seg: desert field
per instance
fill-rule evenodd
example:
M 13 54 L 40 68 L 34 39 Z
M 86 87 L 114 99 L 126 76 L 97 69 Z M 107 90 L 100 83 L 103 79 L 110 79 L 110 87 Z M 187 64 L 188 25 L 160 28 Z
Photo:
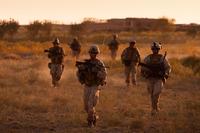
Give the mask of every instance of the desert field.
M 108 72 L 108 80 L 106 86 L 101 87 L 100 100 L 97 106 L 97 111 L 100 118 L 96 127 L 91 129 L 87 127 L 86 114 L 84 110 L 82 98 L 83 94 L 83 87 L 78 81 L 76 76 L 75 59 L 71 57 L 69 48 L 65 42 L 60 45 L 64 47 L 66 55 L 64 63 L 65 69 L 61 79 L 59 88 L 52 88 L 50 74 L 47 65 L 49 61 L 43 50 L 51 46 L 51 42 L 38 43 L 26 41 L 24 42 L 9 42 L 1 41 L 0 45 L 0 133 L 78 133 L 166 133 L 200 133 L 200 82 L 200 40 L 191 40 L 183 43 L 169 44 L 164 44 L 161 53 L 168 52 L 167 56 L 172 66 L 172 72 L 161 95 L 160 102 L 160 106 L 161 110 L 157 116 L 150 116 L 150 98 L 147 92 L 145 81 L 140 75 L 138 68 L 138 86 L 129 88 L 125 88 L 125 82 L 123 68 L 120 59 L 120 55 L 122 51 L 128 44 L 121 45 L 118 54 L 117 61 L 111 61 L 108 49 L 105 45 L 100 45 L 101 54 L 99 56 L 105 63 L 109 67 Z M 151 52 L 149 48 L 151 44 L 145 43 L 136 43 L 139 49 L 143 58 Z M 84 44 L 80 60 L 88 58 L 87 50 L 90 44 Z

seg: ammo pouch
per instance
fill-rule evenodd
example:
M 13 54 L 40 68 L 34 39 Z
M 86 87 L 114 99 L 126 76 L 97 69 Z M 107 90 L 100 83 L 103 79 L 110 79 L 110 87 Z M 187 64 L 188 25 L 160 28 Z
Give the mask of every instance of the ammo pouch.
M 123 61 L 125 66 L 130 66 L 131 64 L 131 60 L 125 60 Z

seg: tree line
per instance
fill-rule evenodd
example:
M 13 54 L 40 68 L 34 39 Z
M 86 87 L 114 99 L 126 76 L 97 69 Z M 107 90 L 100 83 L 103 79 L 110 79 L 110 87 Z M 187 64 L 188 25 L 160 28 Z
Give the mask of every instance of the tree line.
M 29 25 L 24 26 L 26 30 L 26 34 L 28 39 L 31 40 L 37 40 L 43 38 L 45 40 L 49 40 L 51 37 L 52 28 L 53 24 L 51 21 L 46 21 L 48 20 L 42 21 L 36 20 L 34 21 L 29 23 Z M 14 37 L 17 33 L 20 27 L 20 26 L 19 22 L 13 19 L 8 19 L 10 20 L 0 20 L 0 39 L 3 40 L 14 40 Z
M 52 26 L 57 25 L 51 21 L 46 20 L 42 21 L 36 20 L 32 22 L 31 21 L 28 25 L 22 26 L 19 23 L 19 22 L 13 19 L 8 19 L 10 20 L 0 20 L 0 40 L 4 40 L 13 41 L 17 40 L 16 37 L 16 33 L 21 33 L 21 29 L 19 32 L 20 27 L 24 29 L 22 38 L 25 40 L 38 41 L 49 41 L 53 39 L 51 38 L 57 36 L 64 39 L 65 38 L 76 36 L 79 38 L 83 38 L 83 35 L 89 33 L 89 30 L 97 25 L 103 23 L 92 19 L 87 19 L 82 22 L 82 23 L 78 24 L 64 25 L 69 27 L 67 28 L 69 29 L 63 29 L 61 25 L 57 26 L 60 27 L 59 32 L 58 30 L 59 36 L 57 33 L 53 34 L 52 34 L 54 30 Z M 188 25 L 175 25 L 174 22 L 170 22 L 166 19 L 161 19 L 164 21 L 159 21 L 156 25 L 158 31 L 164 29 L 164 32 L 169 30 L 170 27 L 170 31 L 172 26 L 176 28 L 172 30 L 175 32 L 178 31 L 182 31 L 186 32 L 186 35 L 193 37 L 194 37 L 199 33 L 200 27 L 199 25 L 192 24 Z M 150 24 L 148 25 L 143 25 L 142 22 L 136 25 L 137 26 L 135 27 L 139 29 L 134 29 L 133 32 L 139 32 L 148 30 L 144 28 L 147 28 L 154 29 L 153 32 L 155 29 L 155 25 Z M 115 32 L 114 29 L 110 31 L 108 32 Z M 62 32 L 66 32 L 68 34 L 62 34 Z M 129 29 L 127 29 L 127 31 L 132 31 Z M 109 31 L 104 31 L 107 32 Z

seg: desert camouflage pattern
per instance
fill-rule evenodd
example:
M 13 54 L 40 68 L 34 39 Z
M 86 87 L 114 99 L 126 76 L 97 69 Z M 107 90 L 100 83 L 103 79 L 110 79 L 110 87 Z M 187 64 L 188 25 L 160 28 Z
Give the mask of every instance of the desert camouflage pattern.
M 109 50 L 111 51 L 110 55 L 113 60 L 115 60 L 117 56 L 117 51 L 118 50 L 114 49 Z
M 63 61 L 64 59 L 64 52 L 62 48 L 58 46 L 54 46 L 54 47 L 49 48 L 48 56 L 51 60 L 51 64 L 50 62 L 48 66 L 49 67 L 51 76 L 52 76 L 52 83 L 54 87 L 58 86 L 58 83 L 61 78 L 62 73 L 64 69 Z
M 125 66 L 124 69 L 125 77 L 126 77 L 125 81 L 128 87 L 130 84 L 130 79 L 131 77 L 131 81 L 133 85 L 136 85 L 137 83 L 137 63 L 131 63 L 131 65 L 129 66 Z
M 51 59 L 51 63 L 54 64 L 62 64 L 63 63 L 64 55 L 64 49 L 63 51 L 62 47 L 56 46 L 49 48 L 48 57 Z
M 164 82 L 162 78 L 154 77 L 152 76 L 147 78 L 147 88 L 149 93 L 151 97 L 152 108 L 152 112 L 154 115 L 154 113 L 159 111 L 158 105 L 159 97 L 162 91 Z M 144 63 L 147 64 L 157 64 L 163 62 L 165 70 L 166 75 L 169 75 L 171 71 L 171 67 L 168 61 L 163 55 L 159 54 L 155 55 L 151 54 L 152 55 L 148 55 L 144 60 Z M 148 74 L 149 70 L 146 68 L 142 67 L 142 73 L 149 75 Z
M 88 116 L 87 120 L 89 121 L 93 121 L 97 119 L 98 117 L 96 113 L 96 112 L 95 108 L 99 100 L 99 95 L 100 91 L 98 86 L 89 86 L 85 85 L 84 90 L 84 98 L 83 96 L 84 102 L 84 106 L 86 113 L 87 111 Z
M 91 66 L 84 65 L 82 66 L 84 71 L 85 68 L 83 67 L 91 67 L 86 70 L 90 70 L 87 72 L 85 70 L 84 74 L 84 77 L 81 76 L 83 76 L 82 73 L 77 72 L 77 76 L 79 80 L 81 83 L 86 85 L 89 86 L 103 85 L 106 80 L 107 72 L 105 66 L 103 62 L 97 59 L 95 60 L 89 60 L 89 62 L 93 65 Z
M 121 58 L 123 65 L 124 63 L 125 70 L 124 68 L 125 73 L 125 77 L 126 77 L 125 81 L 127 85 L 128 87 L 130 83 L 130 76 L 131 78 L 132 84 L 135 85 L 137 84 L 137 69 L 138 63 L 140 60 L 140 55 L 139 50 L 135 47 L 129 47 L 125 49 L 122 53 Z
M 144 63 L 149 65 L 153 65 L 161 63 L 163 63 L 165 71 L 164 73 L 167 75 L 169 75 L 171 71 L 171 66 L 168 61 L 164 56 L 160 54 L 156 54 L 156 55 L 151 54 L 149 55 L 144 59 Z M 150 70 L 146 69 L 148 68 L 142 67 L 141 72 L 142 70 L 142 74 L 143 72 L 145 77 L 146 74 L 147 76 Z
M 84 90 L 84 97 L 83 95 L 84 101 L 84 107 L 88 115 L 88 119 L 87 117 L 88 123 L 93 122 L 93 124 L 97 122 L 96 121 L 97 117 L 98 117 L 96 113 L 95 108 L 98 102 L 100 90 L 99 87 L 100 85 L 104 85 L 106 81 L 107 72 L 103 62 L 97 59 L 95 60 L 89 60 L 91 64 L 95 64 L 90 68 L 89 67 L 89 71 L 85 74 L 84 78 L 78 76 L 82 76 L 80 75 L 82 74 L 78 73 L 77 74 L 78 77 L 80 82 L 85 85 Z M 85 67 L 87 67 L 86 65 Z
M 62 72 L 63 74 L 64 65 L 62 64 L 50 64 L 50 73 L 52 77 L 52 83 L 54 86 L 58 86 L 58 82 L 61 78 Z
M 161 79 L 149 78 L 151 79 L 147 80 L 147 88 L 149 95 L 150 93 L 151 99 L 152 113 L 159 111 L 158 105 L 159 99 L 159 97 L 163 88 L 163 81 Z

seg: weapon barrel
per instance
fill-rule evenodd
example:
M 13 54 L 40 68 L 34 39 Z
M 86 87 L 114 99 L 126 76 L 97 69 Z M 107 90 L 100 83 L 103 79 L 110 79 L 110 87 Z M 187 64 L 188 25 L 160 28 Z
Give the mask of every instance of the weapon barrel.
M 85 64 L 85 62 L 77 61 L 76 62 L 75 66 L 77 66 Z
M 44 52 L 49 52 L 49 50 L 45 49 Z
M 89 63 L 86 61 L 84 62 L 80 61 L 76 61 L 76 62 L 75 66 L 84 65 L 88 64 L 89 65 L 93 66 L 93 64 Z M 103 66 L 106 68 L 111 68 L 108 66 Z

